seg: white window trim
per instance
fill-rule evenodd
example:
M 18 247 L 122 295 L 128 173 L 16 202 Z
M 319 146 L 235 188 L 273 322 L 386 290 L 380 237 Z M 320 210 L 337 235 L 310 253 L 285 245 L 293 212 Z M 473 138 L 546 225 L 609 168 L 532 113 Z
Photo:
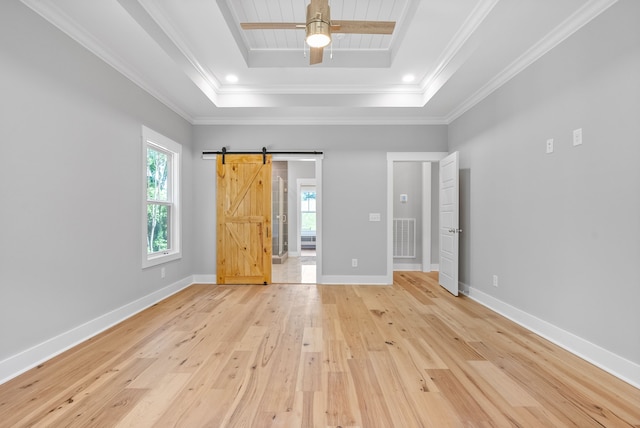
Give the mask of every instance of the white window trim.
M 178 143 L 142 125 L 142 142 L 141 146 L 142 158 L 142 231 L 141 235 L 142 239 L 142 268 L 147 268 L 182 258 L 181 243 L 182 228 L 181 215 L 181 178 L 182 146 Z M 164 151 L 172 152 L 172 162 L 171 166 L 172 176 L 170 194 L 174 195 L 174 200 L 173 204 L 174 208 L 171 218 L 171 235 L 172 248 L 166 252 L 151 254 L 147 254 L 147 178 L 146 174 L 147 166 L 147 147 L 154 146 Z

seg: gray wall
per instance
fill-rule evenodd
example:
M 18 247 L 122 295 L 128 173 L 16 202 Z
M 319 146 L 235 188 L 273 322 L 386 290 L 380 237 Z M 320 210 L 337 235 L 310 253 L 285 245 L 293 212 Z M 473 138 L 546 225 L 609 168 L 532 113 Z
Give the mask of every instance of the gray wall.
M 0 138 L 2 149 L 0 160 L 0 222 L 3 226 L 0 249 L 0 361 L 192 274 L 192 217 L 191 126 L 152 97 L 17 1 L 2 2 L 0 17 Z M 183 196 L 184 210 L 183 259 L 166 265 L 166 277 L 160 280 L 159 267 L 142 270 L 141 265 L 142 166 L 141 128 L 143 124 L 182 144 L 184 157 Z
M 447 151 L 447 126 L 291 126 L 270 125 L 260 126 L 194 126 L 194 151 L 219 150 L 224 146 L 231 150 L 258 150 L 264 145 L 270 150 L 316 150 L 324 152 L 322 185 L 323 208 L 323 275 L 386 275 L 386 152 Z M 215 274 L 215 166 L 213 161 L 203 160 L 194 163 L 197 236 L 198 257 L 195 269 L 198 274 Z M 368 222 L 368 216 L 370 212 L 382 213 L 382 222 Z M 351 258 L 359 258 L 358 268 L 351 268 Z
M 640 1 L 622 0 L 453 123 L 449 128 L 450 150 L 460 151 L 462 184 L 461 201 L 464 232 L 461 236 L 461 279 L 465 283 L 636 363 L 640 363 L 640 173 L 640 121 L 638 115 L 640 111 Z M 584 145 L 572 147 L 572 130 L 583 128 Z M 545 155 L 545 140 L 555 138 L 555 153 Z M 493 274 L 499 275 L 499 288 L 492 287 Z

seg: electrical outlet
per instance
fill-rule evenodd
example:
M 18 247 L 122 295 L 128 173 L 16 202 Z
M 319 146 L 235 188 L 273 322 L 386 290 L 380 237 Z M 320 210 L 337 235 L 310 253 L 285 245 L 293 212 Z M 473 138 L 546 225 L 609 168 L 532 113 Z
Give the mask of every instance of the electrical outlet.
M 353 260 L 352 258 L 352 267 L 354 267 L 354 268 L 358 266 L 358 259 L 354 258 Z
M 548 154 L 553 153 L 554 149 L 554 140 L 552 139 L 548 139 L 546 142 L 546 153 Z
M 493 275 L 493 285 L 494 287 L 498 287 L 498 277 L 497 275 Z
M 582 128 L 578 128 L 573 131 L 573 146 L 581 145 L 582 143 Z
M 163 267 L 162 267 L 160 272 L 161 278 L 165 278 L 166 272 L 165 268 Z

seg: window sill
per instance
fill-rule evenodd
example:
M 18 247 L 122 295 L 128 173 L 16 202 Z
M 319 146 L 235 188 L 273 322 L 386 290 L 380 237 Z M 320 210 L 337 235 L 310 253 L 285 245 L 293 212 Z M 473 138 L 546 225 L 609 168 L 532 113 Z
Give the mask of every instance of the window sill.
M 159 265 L 165 263 L 176 260 L 181 259 L 181 252 L 175 252 L 171 253 L 163 254 L 156 255 L 149 257 L 145 260 L 143 260 L 142 267 L 143 269 L 146 268 Z

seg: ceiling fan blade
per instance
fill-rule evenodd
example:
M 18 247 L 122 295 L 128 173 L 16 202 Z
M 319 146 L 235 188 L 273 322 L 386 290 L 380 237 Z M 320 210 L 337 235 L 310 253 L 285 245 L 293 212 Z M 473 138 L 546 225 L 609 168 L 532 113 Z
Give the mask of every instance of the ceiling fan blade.
M 323 48 L 322 47 L 318 48 L 311 47 L 310 50 L 310 65 L 321 63 L 323 59 Z
M 360 21 L 338 20 L 333 20 L 331 23 L 331 33 L 343 33 L 366 34 L 392 34 L 395 27 L 395 21 Z
M 302 23 L 276 22 L 251 22 L 249 23 L 241 23 L 241 28 L 245 30 L 268 29 L 304 29 L 306 24 Z

